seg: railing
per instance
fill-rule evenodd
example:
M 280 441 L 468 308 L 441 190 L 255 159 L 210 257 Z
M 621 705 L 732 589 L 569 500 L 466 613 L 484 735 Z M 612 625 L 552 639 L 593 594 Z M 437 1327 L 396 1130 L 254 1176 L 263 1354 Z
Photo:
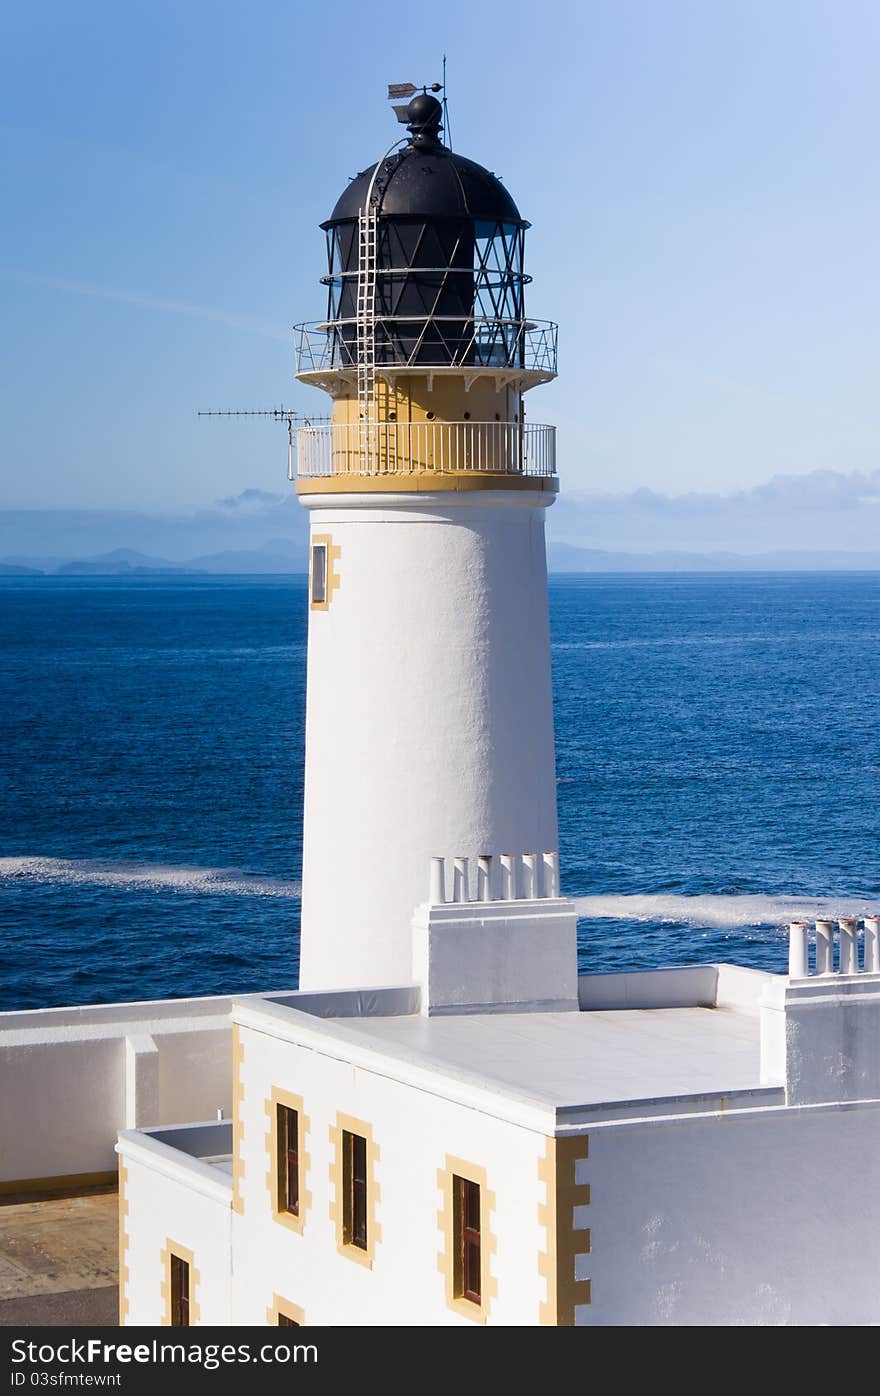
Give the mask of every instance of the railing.
M 522 370 L 556 376 L 558 325 L 547 321 L 429 316 L 421 319 L 380 315 L 375 317 L 375 367 Z M 297 374 L 342 370 L 356 371 L 358 367 L 357 319 L 305 323 L 294 326 Z
M 834 974 L 843 975 L 856 975 L 860 973 L 880 973 L 880 915 L 863 918 L 863 949 L 861 966 L 859 962 L 859 918 L 819 919 L 815 921 L 815 948 L 812 970 L 810 966 L 809 922 L 800 920 L 789 923 L 789 977 L 797 979 Z M 835 939 L 837 943 L 837 954 L 835 960 Z
M 435 857 L 431 859 L 428 901 L 432 905 L 513 900 L 532 900 L 559 897 L 558 853 L 551 852 L 470 857 Z
M 547 477 L 555 476 L 555 426 L 541 424 L 498 422 L 424 422 L 380 422 L 368 424 L 369 451 L 363 451 L 363 424 L 335 423 L 302 427 L 297 430 L 297 475 L 307 478 L 319 478 L 337 475 L 387 475 L 470 472 Z

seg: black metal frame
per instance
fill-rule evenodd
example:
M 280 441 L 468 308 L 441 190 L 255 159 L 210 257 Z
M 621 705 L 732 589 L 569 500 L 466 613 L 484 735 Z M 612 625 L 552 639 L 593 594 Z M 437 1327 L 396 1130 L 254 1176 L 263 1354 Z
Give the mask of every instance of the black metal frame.
M 524 367 L 524 287 L 531 279 L 523 270 L 525 226 L 518 223 L 457 217 L 428 220 L 378 216 L 375 330 L 375 361 L 377 365 L 472 366 L 511 369 Z M 331 340 L 330 367 L 351 367 L 357 364 L 356 300 L 358 271 L 358 225 L 350 220 L 327 228 L 328 274 L 321 280 L 328 288 L 328 334 Z

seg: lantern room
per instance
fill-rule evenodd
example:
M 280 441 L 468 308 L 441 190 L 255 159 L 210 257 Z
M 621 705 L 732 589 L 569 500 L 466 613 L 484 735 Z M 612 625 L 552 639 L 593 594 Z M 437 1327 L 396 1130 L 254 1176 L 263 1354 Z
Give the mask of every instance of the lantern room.
M 299 441 L 299 478 L 334 475 L 485 474 L 555 477 L 553 428 L 525 426 L 522 394 L 556 374 L 556 325 L 526 318 L 525 291 L 530 279 L 524 268 L 526 223 L 510 193 L 491 171 L 448 148 L 442 141 L 443 106 L 426 90 L 412 98 L 406 109 L 408 136 L 350 182 L 323 225 L 327 243 L 326 319 L 297 327 L 298 378 L 328 392 L 336 400 L 330 428 L 303 428 Z

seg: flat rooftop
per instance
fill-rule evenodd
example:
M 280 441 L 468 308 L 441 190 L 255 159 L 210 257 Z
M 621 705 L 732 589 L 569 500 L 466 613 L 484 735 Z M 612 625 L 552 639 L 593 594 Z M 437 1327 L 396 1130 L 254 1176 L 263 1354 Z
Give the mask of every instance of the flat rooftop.
M 624 1010 L 446 1015 L 428 1018 L 412 1015 L 328 1019 L 324 1020 L 391 1054 L 512 1091 L 560 1108 L 663 1098 L 750 1091 L 760 1087 L 760 1021 L 755 1014 L 705 1007 Z

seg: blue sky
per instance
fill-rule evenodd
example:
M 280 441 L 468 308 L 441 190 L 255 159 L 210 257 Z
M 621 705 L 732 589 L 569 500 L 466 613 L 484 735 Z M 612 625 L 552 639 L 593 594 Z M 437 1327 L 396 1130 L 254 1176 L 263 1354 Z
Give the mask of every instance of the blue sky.
M 286 455 L 283 431 L 274 425 L 199 421 L 198 407 L 320 406 L 317 393 L 293 383 L 289 325 L 321 314 L 323 239 L 317 228 L 348 178 L 376 158 L 398 131 L 383 95 L 386 81 L 432 81 L 447 53 L 455 147 L 499 172 L 533 225 L 528 247 L 532 314 L 560 321 L 560 381 L 532 395 L 531 418 L 558 423 L 560 469 L 566 489 L 591 492 L 730 492 L 781 474 L 878 469 L 877 78 L 880 8 L 873 0 L 603 0 L 465 3 L 382 9 L 341 0 L 335 5 L 199 0 L 6 2 L 0 15 L 3 217 L 0 233 L 2 504 L 9 508 L 191 509 L 248 488 L 282 490 Z

